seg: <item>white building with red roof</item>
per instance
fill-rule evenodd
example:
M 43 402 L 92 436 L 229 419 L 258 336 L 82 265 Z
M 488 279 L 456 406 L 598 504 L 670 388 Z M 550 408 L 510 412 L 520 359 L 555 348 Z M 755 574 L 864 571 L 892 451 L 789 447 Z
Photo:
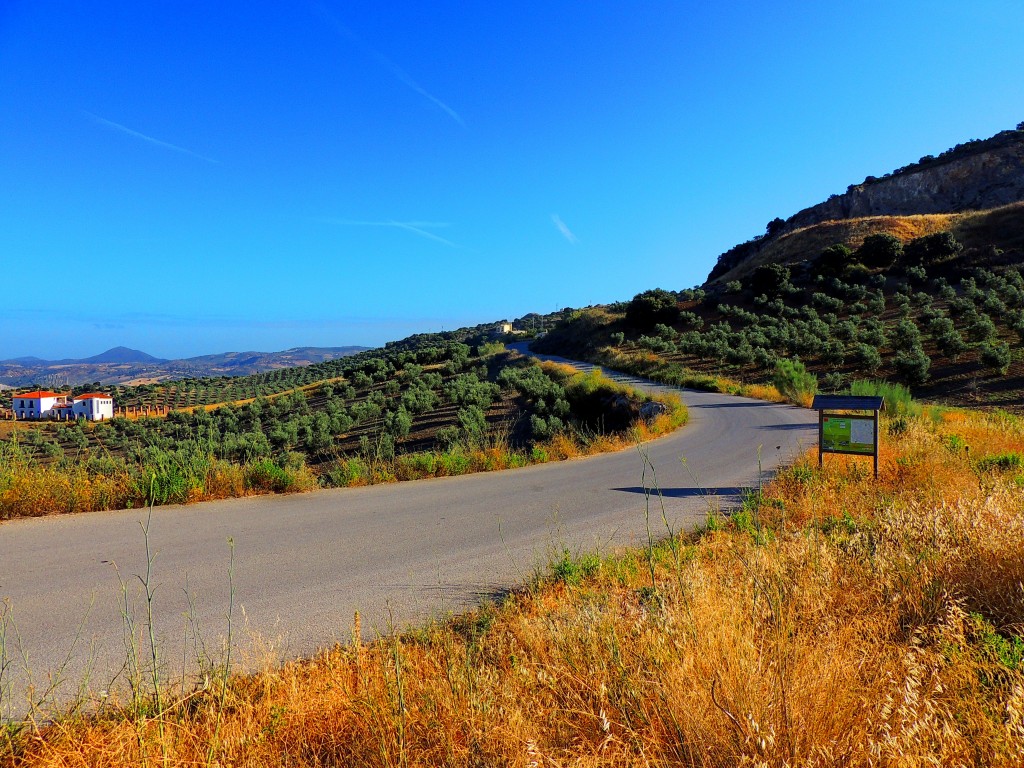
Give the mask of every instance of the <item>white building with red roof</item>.
M 93 392 L 81 394 L 74 397 L 72 405 L 73 413 L 75 418 L 83 418 L 93 421 L 100 421 L 113 419 L 113 400 L 110 394 Z
M 61 394 L 48 391 L 36 391 L 20 394 L 15 394 L 12 399 L 12 411 L 16 419 L 23 420 L 55 419 L 62 420 L 81 418 L 93 421 L 109 420 L 113 418 L 113 402 L 111 394 L 95 392 L 86 393 L 72 397 L 66 394 Z
M 65 408 L 69 405 L 68 395 L 45 391 L 35 391 L 13 395 L 12 408 L 16 419 L 38 419 L 56 417 L 59 406 Z

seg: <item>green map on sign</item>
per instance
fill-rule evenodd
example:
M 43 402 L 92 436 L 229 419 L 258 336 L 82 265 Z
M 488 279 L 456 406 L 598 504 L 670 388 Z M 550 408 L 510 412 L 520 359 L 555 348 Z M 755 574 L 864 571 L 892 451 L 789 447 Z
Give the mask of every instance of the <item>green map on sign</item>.
M 827 416 L 823 418 L 823 428 L 821 450 L 826 451 L 840 451 L 873 455 L 875 450 L 874 435 L 874 422 L 872 418 Z

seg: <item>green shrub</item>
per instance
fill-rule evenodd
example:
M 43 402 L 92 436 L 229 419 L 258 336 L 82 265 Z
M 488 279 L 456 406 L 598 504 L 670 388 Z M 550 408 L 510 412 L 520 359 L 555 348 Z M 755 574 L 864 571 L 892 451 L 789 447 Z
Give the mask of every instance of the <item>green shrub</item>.
M 678 319 L 679 313 L 678 304 L 675 296 L 669 292 L 662 289 L 652 289 L 636 295 L 630 302 L 627 308 L 625 320 L 631 326 L 642 329 L 649 329 L 659 323 L 671 325 Z
M 850 383 L 850 394 L 858 396 L 879 396 L 883 398 L 885 407 L 885 413 L 891 417 L 915 417 L 921 414 L 921 405 L 914 400 L 909 389 L 897 383 L 880 380 L 856 380 Z
M 777 361 L 773 379 L 773 383 L 782 395 L 793 402 L 799 404 L 805 404 L 817 391 L 818 386 L 816 377 L 807 371 L 802 362 L 788 358 L 783 358 Z
M 246 487 L 252 490 L 282 492 L 288 490 L 296 482 L 293 474 L 270 459 L 265 459 L 246 466 L 244 475 Z
M 552 574 L 555 579 L 569 585 L 576 585 L 597 572 L 600 566 L 600 560 L 597 555 L 589 554 L 574 558 L 566 547 L 559 558 L 552 565 Z
M 1005 452 L 1007 453 L 995 454 L 986 456 L 979 459 L 976 465 L 978 469 L 982 471 L 995 470 L 1005 471 L 1014 470 L 1020 470 L 1024 465 L 1024 456 L 1015 452 Z
M 828 275 L 840 275 L 853 260 L 853 251 L 844 244 L 835 244 L 824 249 L 818 259 L 817 264 L 818 270 L 821 274 Z
M 479 405 L 469 405 L 458 410 L 457 417 L 460 429 L 467 445 L 474 447 L 478 447 L 482 445 L 486 436 L 487 424 L 484 411 Z
M 758 266 L 752 274 L 750 286 L 755 295 L 765 295 L 770 298 L 775 298 L 781 294 L 790 292 L 793 287 L 790 281 L 791 272 L 788 267 L 775 263 Z
M 967 334 L 971 341 L 978 342 L 985 342 L 994 338 L 997 334 L 997 330 L 994 323 L 988 315 L 979 313 L 970 319 L 967 326 Z
M 904 318 L 897 323 L 893 333 L 893 345 L 897 350 L 909 352 L 915 348 L 920 347 L 921 341 L 920 333 L 915 323 L 908 318 Z

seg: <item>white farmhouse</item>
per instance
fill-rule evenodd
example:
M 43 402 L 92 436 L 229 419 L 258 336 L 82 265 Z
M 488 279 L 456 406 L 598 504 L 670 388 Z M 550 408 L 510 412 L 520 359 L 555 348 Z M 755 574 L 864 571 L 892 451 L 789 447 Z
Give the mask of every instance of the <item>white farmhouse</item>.
M 67 409 L 69 396 L 48 391 L 34 391 L 13 396 L 12 409 L 16 419 L 38 419 L 56 417 L 58 410 Z
M 83 418 L 93 421 L 100 421 L 113 419 L 113 403 L 111 395 L 103 393 L 86 393 L 74 397 L 72 405 L 74 418 Z

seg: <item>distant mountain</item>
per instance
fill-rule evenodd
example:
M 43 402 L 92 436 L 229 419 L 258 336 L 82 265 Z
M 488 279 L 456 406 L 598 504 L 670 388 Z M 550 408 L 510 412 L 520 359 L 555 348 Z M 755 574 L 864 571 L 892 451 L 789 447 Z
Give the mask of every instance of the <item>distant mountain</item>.
M 118 346 L 108 350 L 98 355 L 75 362 L 100 364 L 105 363 L 162 363 L 167 361 L 150 355 L 144 352 L 122 346 Z
M 103 384 L 151 383 L 173 379 L 192 377 L 242 376 L 270 370 L 308 365 L 354 354 L 370 348 L 361 346 L 329 347 L 300 347 L 277 352 L 231 352 L 174 360 L 160 359 L 141 351 L 120 346 L 88 358 L 51 361 L 29 356 L 0 361 L 0 386 L 19 387 L 38 385 L 53 388 L 67 387 L 96 382 Z

